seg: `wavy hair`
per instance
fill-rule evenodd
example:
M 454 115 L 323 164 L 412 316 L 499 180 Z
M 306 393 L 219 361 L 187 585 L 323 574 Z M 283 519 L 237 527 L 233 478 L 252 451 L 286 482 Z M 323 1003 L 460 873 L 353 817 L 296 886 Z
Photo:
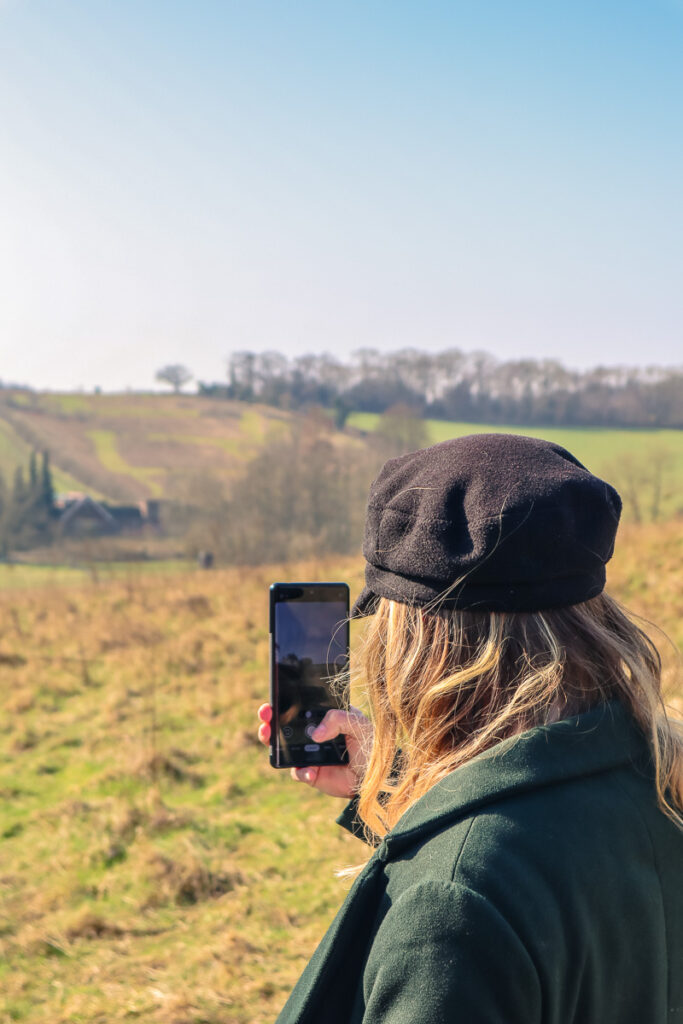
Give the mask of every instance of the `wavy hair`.
M 382 837 L 415 801 L 447 774 L 495 744 L 536 725 L 545 724 L 580 713 L 601 702 L 618 698 L 628 709 L 651 744 L 659 805 L 665 814 L 683 828 L 683 727 L 668 716 L 661 692 L 661 658 L 653 642 L 614 599 L 604 593 L 582 604 L 545 611 L 521 613 L 468 610 L 425 610 L 382 598 L 362 640 L 359 664 L 374 726 L 373 746 L 359 792 L 358 810 L 369 836 Z

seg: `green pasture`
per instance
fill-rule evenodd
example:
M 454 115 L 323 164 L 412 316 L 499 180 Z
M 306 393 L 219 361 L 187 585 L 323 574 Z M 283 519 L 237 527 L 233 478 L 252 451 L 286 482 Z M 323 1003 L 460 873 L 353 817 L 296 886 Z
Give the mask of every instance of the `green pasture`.
M 0 592 L 8 590 L 47 586 L 61 587 L 61 585 L 113 580 L 134 579 L 143 575 L 159 575 L 186 572 L 192 567 L 188 560 L 170 558 L 154 560 L 99 561 L 91 564 L 71 565 L 36 564 L 27 562 L 0 562 Z

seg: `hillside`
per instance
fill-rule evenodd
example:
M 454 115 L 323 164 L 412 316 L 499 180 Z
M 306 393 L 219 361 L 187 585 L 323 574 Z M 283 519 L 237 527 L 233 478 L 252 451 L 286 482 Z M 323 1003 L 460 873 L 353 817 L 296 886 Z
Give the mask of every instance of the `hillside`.
M 31 447 L 50 450 L 58 490 L 80 489 L 116 501 L 132 501 L 146 498 L 183 496 L 204 473 L 228 481 L 265 442 L 287 430 L 292 417 L 283 411 L 248 404 L 180 395 L 148 394 L 59 394 L 9 390 L 0 392 L 0 470 L 9 479 L 17 463 L 25 464 Z
M 362 861 L 365 847 L 333 825 L 338 803 L 292 783 L 287 773 L 270 770 L 265 750 L 255 742 L 255 708 L 267 695 L 267 586 L 276 578 L 348 579 L 354 597 L 361 585 L 362 565 L 356 558 L 212 572 L 123 571 L 89 580 L 75 571 L 39 585 L 0 591 L 0 668 L 4 690 L 0 723 L 1 858 L 0 923 L 0 1021 L 36 1024 L 138 1021 L 167 1024 L 270 1024 L 341 900 L 347 884 L 336 879 L 334 870 Z M 679 644 L 683 642 L 683 525 L 671 522 L 661 527 L 623 529 L 609 574 L 610 589 L 636 611 L 661 624 Z M 674 676 L 673 657 L 664 643 L 669 697 L 683 709 L 681 679 Z M 8 575 L 23 568 L 0 567 Z
M 16 465 L 26 465 L 31 447 L 50 450 L 57 490 L 81 490 L 119 503 L 149 498 L 195 499 L 214 480 L 227 485 L 272 440 L 284 436 L 306 415 L 257 404 L 200 396 L 146 393 L 100 394 L 39 393 L 16 389 L 0 390 L 0 472 L 10 481 Z M 508 431 L 545 437 L 567 446 L 593 471 L 610 479 L 625 494 L 640 502 L 643 520 L 652 519 L 651 508 L 655 495 L 663 518 L 683 510 L 683 430 L 625 430 L 578 428 L 505 427 L 427 419 L 425 436 L 433 443 L 470 432 Z M 337 444 L 357 443 L 360 434 L 373 434 L 380 418 L 372 414 L 352 413 L 344 433 L 327 428 Z

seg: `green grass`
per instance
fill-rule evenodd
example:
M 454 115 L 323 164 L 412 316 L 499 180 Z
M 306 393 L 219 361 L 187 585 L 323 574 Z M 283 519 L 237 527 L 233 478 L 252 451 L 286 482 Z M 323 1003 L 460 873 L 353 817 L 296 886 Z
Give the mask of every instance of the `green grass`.
M 111 472 L 126 475 L 130 472 L 131 466 L 120 455 L 115 434 L 111 431 L 99 430 L 88 430 L 87 435 L 93 442 L 98 457 L 103 466 Z
M 11 675 L 11 690 L 0 715 L 0 832 L 3 848 L 3 885 L 0 895 L 0 963 L 11 966 L 2 979 L 5 1019 L 60 1024 L 73 1021 L 236 1022 L 264 1024 L 274 1018 L 299 967 L 344 893 L 331 868 L 358 860 L 360 844 L 330 827 L 330 803 L 292 784 L 287 774 L 270 770 L 264 749 L 254 742 L 254 708 L 267 691 L 266 571 L 239 571 L 122 578 L 0 593 L 3 672 Z M 349 575 L 347 565 L 301 567 L 300 571 Z M 326 850 L 326 866 L 311 892 L 310 880 L 322 865 L 315 846 Z
M 54 394 L 50 396 L 50 404 L 55 408 L 64 413 L 71 414 L 90 414 L 93 410 L 93 403 L 97 401 L 97 396 L 90 396 L 78 394 Z
M 14 563 L 0 563 L 0 591 L 31 588 L 39 586 L 58 587 L 65 585 L 83 583 L 93 579 L 103 581 L 126 578 L 135 578 L 142 575 L 174 574 L 187 571 L 191 564 L 187 560 L 177 559 L 160 559 L 152 561 L 124 561 L 114 562 L 100 561 L 92 565 L 43 565 L 18 562 Z
M 152 496 L 157 497 L 161 496 L 163 490 L 157 478 L 164 471 L 156 467 L 142 467 L 132 465 L 124 459 L 119 452 L 116 435 L 113 431 L 99 430 L 87 430 L 87 435 L 94 444 L 97 456 L 101 463 L 108 471 L 118 475 L 130 476 L 144 484 Z
M 16 564 L 0 564 L 0 592 L 9 589 L 33 587 L 45 584 L 52 586 L 60 586 L 66 583 L 82 582 L 88 578 L 87 569 L 62 566 L 51 566 Z
M 0 991 L 0 1021 L 45 1024 L 142 1021 L 152 1024 L 271 1024 L 348 888 L 334 872 L 365 859 L 365 848 L 333 824 L 340 804 L 292 782 L 287 772 L 273 772 L 255 736 L 255 710 L 267 694 L 267 589 L 276 578 L 348 579 L 354 596 L 363 584 L 361 559 L 328 559 L 284 566 L 200 572 L 162 564 L 112 567 L 111 575 L 23 566 L 0 566 L 0 669 L 5 686 L 0 711 Z M 626 529 L 609 570 L 610 589 L 682 641 L 679 607 L 683 540 L 682 524 Z M 3 576 L 14 573 L 25 582 L 8 590 Z M 364 624 L 353 623 L 353 644 Z

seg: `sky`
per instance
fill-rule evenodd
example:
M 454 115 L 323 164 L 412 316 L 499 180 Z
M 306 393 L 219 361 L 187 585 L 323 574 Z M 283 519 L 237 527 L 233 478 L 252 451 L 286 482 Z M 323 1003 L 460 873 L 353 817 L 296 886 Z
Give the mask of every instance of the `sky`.
M 224 381 L 227 355 L 234 351 L 330 352 L 343 359 L 359 347 L 486 350 L 501 358 L 556 358 L 569 366 L 683 364 L 683 0 L 518 0 L 62 0 L 0 0 L 0 379 L 51 389 L 153 387 L 157 368 L 182 362 L 202 381 Z

